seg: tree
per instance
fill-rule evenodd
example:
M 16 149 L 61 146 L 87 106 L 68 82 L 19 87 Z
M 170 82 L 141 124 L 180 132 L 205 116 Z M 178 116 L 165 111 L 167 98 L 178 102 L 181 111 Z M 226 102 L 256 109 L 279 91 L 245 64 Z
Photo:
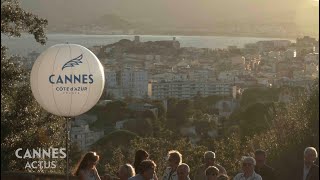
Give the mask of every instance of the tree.
M 157 117 L 155 113 L 153 111 L 149 110 L 144 110 L 146 111 L 143 111 L 141 116 L 143 117 L 141 118 L 148 119 L 149 119 L 153 121 L 157 119 Z
M 208 132 L 212 130 L 217 130 L 217 118 L 211 115 L 207 114 L 203 114 L 195 121 L 193 123 L 195 127 L 196 132 L 200 135 L 201 139 L 204 139 L 209 138 Z
M 118 100 L 116 101 L 115 101 L 108 103 L 102 111 L 99 111 L 98 116 L 98 121 L 103 121 L 104 123 L 109 122 L 109 123 L 113 123 L 117 121 L 121 120 L 127 116 L 128 114 L 127 103 L 123 101 Z
M 175 98 L 169 98 L 167 101 L 167 118 L 174 118 L 175 116 L 175 109 L 177 104 L 179 100 Z
M 269 114 L 274 110 L 273 107 L 273 103 L 269 103 L 265 104 L 261 103 L 257 103 L 252 105 L 251 105 L 244 110 L 244 111 L 240 113 L 238 117 L 237 117 L 239 121 L 241 134 L 242 137 L 248 136 L 252 136 L 256 134 L 262 133 L 266 130 L 269 129 L 272 124 L 272 114 Z
M 246 107 L 259 102 L 277 102 L 278 100 L 280 89 L 278 88 L 249 88 L 251 89 L 247 89 L 244 91 L 240 100 L 240 103 L 241 107 L 245 109 Z
M 131 148 L 128 148 L 128 144 L 130 144 L 131 140 L 135 139 L 138 135 L 132 132 L 125 130 L 116 130 L 107 135 L 106 135 L 90 147 L 90 150 L 97 152 L 97 153 L 100 157 L 104 157 L 99 161 L 99 165 L 97 168 L 100 174 L 107 169 L 106 173 L 115 173 L 121 165 L 131 161 L 124 161 L 129 159 L 124 159 L 124 155 L 127 155 Z M 103 165 L 103 167 L 100 166 Z
M 319 127 L 313 127 L 315 123 L 319 123 L 319 109 L 318 111 L 319 103 L 319 83 L 317 80 L 311 91 L 311 94 L 307 94 L 296 96 L 294 100 L 286 106 L 280 107 L 276 106 L 275 109 L 276 110 L 272 127 L 267 131 L 259 135 L 256 135 L 250 139 L 247 140 L 248 145 L 254 148 L 264 148 L 268 153 L 268 159 L 270 163 L 278 172 L 283 172 L 279 175 L 279 179 L 294 179 L 295 174 L 292 170 L 299 166 L 299 164 L 303 159 L 303 151 L 306 146 L 313 146 L 319 150 L 319 143 L 317 137 L 319 134 Z
M 166 115 L 165 108 L 163 102 L 159 100 L 156 100 L 152 102 L 153 105 L 157 107 L 158 111 L 158 117 L 165 117 Z
M 208 112 L 208 107 L 209 109 L 207 102 L 204 100 L 207 98 L 202 97 L 200 92 L 198 91 L 196 96 L 193 97 L 193 99 L 194 109 L 202 111 L 203 113 Z
M 8 55 L 7 48 L 1 45 L 1 104 L 1 171 L 11 171 L 18 170 L 25 171 L 26 160 L 17 158 L 14 153 L 17 148 L 30 149 L 35 148 L 64 147 L 65 139 L 64 127 L 66 119 L 49 114 L 42 109 L 35 100 L 32 95 L 29 82 L 29 72 L 19 65 L 19 57 L 12 57 Z M 24 11 L 16 0 L 1 0 L 1 35 L 20 37 L 21 32 L 27 32 L 33 35 L 38 43 L 45 44 L 46 38 L 44 33 L 47 23 L 47 21 L 31 13 Z M 53 171 L 58 172 L 63 172 L 65 166 L 64 161 L 59 160 L 56 169 L 30 169 L 30 171 L 45 172 Z M 40 159 L 32 159 L 36 161 Z
M 45 19 L 39 18 L 39 17 L 29 12 L 24 11 L 20 6 L 19 2 L 16 0 L 1 0 L 1 33 L 6 35 L 9 36 L 19 37 L 21 36 L 21 32 L 27 32 L 35 36 L 36 41 L 44 45 L 47 39 L 47 38 L 45 34 L 45 29 L 48 23 L 49 22 Z
M 178 102 L 175 109 L 175 114 L 176 126 L 182 125 L 188 122 L 188 118 L 190 118 L 193 112 L 193 105 L 191 101 L 189 100 L 182 100 Z
M 128 130 L 138 134 L 140 136 L 146 137 L 148 136 L 152 136 L 153 134 L 153 128 L 152 123 L 150 119 L 133 119 L 135 120 L 130 120 L 124 123 L 124 128 Z

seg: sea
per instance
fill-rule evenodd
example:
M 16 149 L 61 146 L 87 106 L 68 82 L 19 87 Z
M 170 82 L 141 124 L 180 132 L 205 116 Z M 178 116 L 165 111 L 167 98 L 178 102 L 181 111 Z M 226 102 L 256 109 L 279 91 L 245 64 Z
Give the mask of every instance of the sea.
M 79 44 L 85 47 L 89 48 L 93 46 L 100 45 L 106 45 L 111 44 L 117 42 L 122 39 L 134 40 L 134 35 L 95 35 L 73 34 L 47 34 L 48 39 L 46 45 L 42 45 L 36 42 L 33 36 L 29 34 L 22 34 L 22 37 L 9 37 L 1 34 L 1 44 L 7 46 L 9 49 L 9 53 L 13 55 L 27 56 L 30 53 L 34 51 L 40 53 L 51 46 L 58 44 L 64 43 Z M 268 38 L 258 37 L 242 37 L 220 36 L 179 36 L 157 35 L 140 35 L 140 42 L 167 40 L 171 40 L 175 37 L 177 41 L 179 41 L 181 47 L 209 48 L 215 49 L 216 48 L 226 48 L 229 46 L 236 46 L 240 48 L 249 43 L 254 43 L 259 41 L 268 40 L 285 40 L 296 41 L 291 39 Z

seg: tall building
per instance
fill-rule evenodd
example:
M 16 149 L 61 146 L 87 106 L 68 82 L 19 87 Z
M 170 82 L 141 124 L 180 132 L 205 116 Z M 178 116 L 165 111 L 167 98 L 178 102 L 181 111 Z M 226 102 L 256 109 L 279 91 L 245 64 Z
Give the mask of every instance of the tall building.
M 127 68 L 119 71 L 109 71 L 105 72 L 106 80 L 106 91 L 107 95 L 110 95 L 117 99 L 128 97 L 139 98 L 145 98 L 148 94 L 148 75 L 147 71 L 143 70 L 131 69 Z

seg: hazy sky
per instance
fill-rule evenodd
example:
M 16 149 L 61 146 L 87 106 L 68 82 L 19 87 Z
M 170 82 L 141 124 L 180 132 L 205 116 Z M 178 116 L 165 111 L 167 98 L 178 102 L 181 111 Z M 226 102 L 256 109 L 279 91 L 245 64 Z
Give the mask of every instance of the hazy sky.
M 312 24 L 317 25 L 319 17 L 319 2 L 314 0 L 29 0 L 21 2 L 24 7 L 48 19 L 51 24 L 58 24 L 67 22 L 84 23 L 97 18 L 105 14 L 115 14 L 127 20 L 151 23 L 166 26 L 193 27 L 212 27 L 215 22 L 237 23 L 276 22 L 293 22 L 303 26 L 307 26 Z

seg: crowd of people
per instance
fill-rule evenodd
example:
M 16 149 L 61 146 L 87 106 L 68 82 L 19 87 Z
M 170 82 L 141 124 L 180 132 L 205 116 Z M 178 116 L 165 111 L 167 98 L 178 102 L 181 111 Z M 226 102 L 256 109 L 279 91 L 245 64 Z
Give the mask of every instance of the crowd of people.
M 162 180 L 191 180 L 190 175 L 190 166 L 182 161 L 182 154 L 176 150 L 171 150 L 168 152 L 167 159 L 168 164 L 161 177 L 158 178 L 156 171 L 157 166 L 155 162 L 149 158 L 149 154 L 144 150 L 136 150 L 135 157 L 133 165 L 127 164 L 120 166 L 117 174 L 117 178 L 113 178 L 109 175 L 100 176 L 96 168 L 96 165 L 99 160 L 99 156 L 94 152 L 89 152 L 85 154 L 79 162 L 75 170 L 74 175 L 79 177 L 82 180 Z M 267 153 L 263 150 L 259 149 L 254 152 L 254 157 L 248 156 L 243 156 L 241 160 L 242 171 L 234 176 L 233 180 L 277 180 L 277 174 L 275 170 L 266 164 Z M 195 180 L 228 180 L 230 179 L 225 168 L 216 162 L 216 154 L 211 151 L 204 152 L 204 164 L 197 169 L 192 179 Z M 301 169 L 301 174 L 294 178 L 298 180 L 319 180 L 319 166 L 314 163 L 318 157 L 317 150 L 313 147 L 307 147 L 304 152 L 304 158 L 303 169 Z

